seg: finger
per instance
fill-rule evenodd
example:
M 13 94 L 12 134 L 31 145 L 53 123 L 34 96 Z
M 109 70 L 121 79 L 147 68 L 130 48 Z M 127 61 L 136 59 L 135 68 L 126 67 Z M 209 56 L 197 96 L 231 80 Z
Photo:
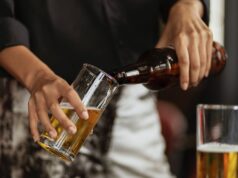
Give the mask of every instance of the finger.
M 30 130 L 33 138 L 35 142 L 39 141 L 40 138 L 38 128 L 37 126 L 38 122 L 38 118 L 36 113 L 35 104 L 33 99 L 30 99 L 28 103 L 28 115 Z
M 51 138 L 55 138 L 57 137 L 57 133 L 56 131 L 51 124 L 48 116 L 48 111 L 46 105 L 45 99 L 43 95 L 44 94 L 38 93 L 35 94 L 36 111 L 38 117 L 40 122 L 41 122 L 44 127 L 46 131 L 50 136 Z
M 53 116 L 59 121 L 63 128 L 64 127 L 65 129 L 70 134 L 75 134 L 77 130 L 75 125 L 66 115 L 63 111 L 59 104 L 56 102 L 55 102 L 51 104 L 50 109 L 52 113 Z M 74 117 L 78 117 L 76 116 L 71 116 Z
M 203 48 L 201 45 L 202 48 L 199 47 L 200 51 L 200 55 L 201 59 L 203 58 L 202 55 L 204 55 L 204 52 L 201 52 L 205 50 L 206 59 L 205 61 L 201 61 L 201 68 L 203 68 L 203 67 L 202 63 L 205 62 L 206 66 L 204 70 L 205 70 L 204 75 L 207 77 L 209 74 L 210 68 L 211 66 L 212 50 L 213 36 L 211 31 L 207 26 L 202 19 L 198 19 L 198 20 L 195 27 L 196 27 L 197 31 L 201 31 L 201 38 L 199 39 L 203 39 L 203 42 L 199 44 L 203 44 Z M 201 69 L 200 72 L 200 81 L 203 74 L 203 69 Z M 205 38 L 205 42 L 204 40 Z
M 49 109 L 50 109 L 51 113 L 54 117 L 54 118 L 58 120 L 63 128 L 68 131 L 68 133 L 72 134 L 76 133 L 76 128 L 73 122 L 68 118 L 59 105 L 59 101 L 62 96 L 62 93 L 61 93 L 65 87 L 69 88 L 70 87 L 66 85 L 68 84 L 62 80 L 58 82 L 57 81 L 56 86 L 59 90 L 51 90 L 53 89 L 48 87 L 43 88 L 43 92 L 44 98 L 47 98 L 46 102 Z M 64 88 L 60 90 L 60 88 Z
M 77 93 L 74 89 L 70 87 L 67 91 L 64 96 L 67 100 L 74 108 L 76 112 L 79 116 L 80 118 L 84 119 L 88 119 L 89 115 L 88 116 L 88 112 L 86 108 L 83 104 L 80 98 Z
M 207 62 L 208 60 L 205 73 L 206 78 L 207 77 L 208 77 L 210 71 L 212 60 L 212 55 L 213 41 L 212 33 L 211 32 L 207 35 L 209 35 L 207 42 Z
M 175 42 L 175 47 L 178 58 L 180 70 L 180 85 L 183 90 L 187 90 L 189 83 L 189 57 L 186 43 L 186 39 L 184 42 L 183 37 L 179 37 L 181 38 Z
M 204 78 L 206 70 L 208 63 L 207 65 L 208 59 L 207 61 L 206 45 L 206 40 L 202 37 L 199 43 L 198 51 L 199 51 L 200 64 L 200 68 L 198 81 L 200 81 Z
M 199 61 L 200 56 L 199 55 L 197 39 L 197 35 L 193 34 L 191 40 L 188 50 L 190 62 L 190 67 L 189 71 L 190 75 L 190 82 L 192 86 L 196 86 L 199 80 L 200 64 L 200 59 Z

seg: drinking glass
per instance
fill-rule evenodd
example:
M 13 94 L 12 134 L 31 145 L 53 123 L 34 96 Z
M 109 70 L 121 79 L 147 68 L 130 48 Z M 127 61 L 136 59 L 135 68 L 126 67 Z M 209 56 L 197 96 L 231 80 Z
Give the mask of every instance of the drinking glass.
M 89 136 L 104 110 L 115 93 L 118 87 L 117 81 L 109 75 L 100 69 L 92 65 L 88 64 L 84 64 L 77 77 L 72 85 L 80 97 L 83 103 L 87 108 L 89 116 L 90 117 L 86 120 L 79 118 L 74 109 L 67 101 L 63 100 L 60 104 L 61 108 L 71 121 L 75 124 L 77 128 L 77 132 L 72 135 L 67 133 L 60 124 L 58 120 L 52 116 L 51 121 L 52 126 L 56 129 L 57 133 L 57 138 L 55 139 L 50 138 L 47 132 L 43 132 L 40 137 L 39 145 L 49 152 L 65 160 L 69 161 L 73 161 L 77 155 L 82 145 L 87 137 Z
M 201 104 L 197 106 L 197 178 L 238 178 L 238 106 L 230 105 L 215 105 Z

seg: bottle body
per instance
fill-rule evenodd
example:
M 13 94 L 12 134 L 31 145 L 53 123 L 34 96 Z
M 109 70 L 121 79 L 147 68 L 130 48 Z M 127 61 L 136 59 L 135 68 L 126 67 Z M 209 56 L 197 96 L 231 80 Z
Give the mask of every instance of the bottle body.
M 144 84 L 144 86 L 151 90 L 160 90 L 165 88 L 170 87 L 179 83 L 179 67 L 178 60 L 175 49 L 172 47 L 167 47 L 165 48 L 155 48 L 148 51 L 141 55 L 136 63 L 126 66 L 122 68 L 111 73 L 112 76 L 117 80 L 120 85 L 129 84 L 140 84 L 138 83 Z M 224 68 L 227 58 L 225 50 L 222 46 L 215 42 L 214 41 L 213 46 L 212 61 L 209 75 L 213 75 L 219 73 Z

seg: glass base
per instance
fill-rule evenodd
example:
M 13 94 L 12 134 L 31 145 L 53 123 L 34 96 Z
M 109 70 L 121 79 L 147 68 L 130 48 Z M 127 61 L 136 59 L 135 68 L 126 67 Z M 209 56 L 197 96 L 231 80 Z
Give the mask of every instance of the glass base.
M 55 141 L 50 138 L 43 136 L 41 136 L 40 139 L 41 140 L 37 142 L 41 147 L 50 153 L 59 158 L 65 161 L 69 161 L 71 162 L 75 159 L 76 155 L 75 155 L 68 150 L 62 147 L 56 147 L 55 145 Z

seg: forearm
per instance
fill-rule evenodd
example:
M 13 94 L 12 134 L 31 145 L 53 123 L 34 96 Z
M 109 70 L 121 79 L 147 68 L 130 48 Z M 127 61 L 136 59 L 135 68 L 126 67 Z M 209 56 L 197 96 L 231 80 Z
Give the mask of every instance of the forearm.
M 37 78 L 44 74 L 49 74 L 54 75 L 54 73 L 42 62 L 27 48 L 23 46 L 12 46 L 14 47 L 9 47 L 5 49 L 0 52 L 0 66 L 4 68 L 7 71 L 20 82 L 30 91 L 32 90 L 32 87 Z

